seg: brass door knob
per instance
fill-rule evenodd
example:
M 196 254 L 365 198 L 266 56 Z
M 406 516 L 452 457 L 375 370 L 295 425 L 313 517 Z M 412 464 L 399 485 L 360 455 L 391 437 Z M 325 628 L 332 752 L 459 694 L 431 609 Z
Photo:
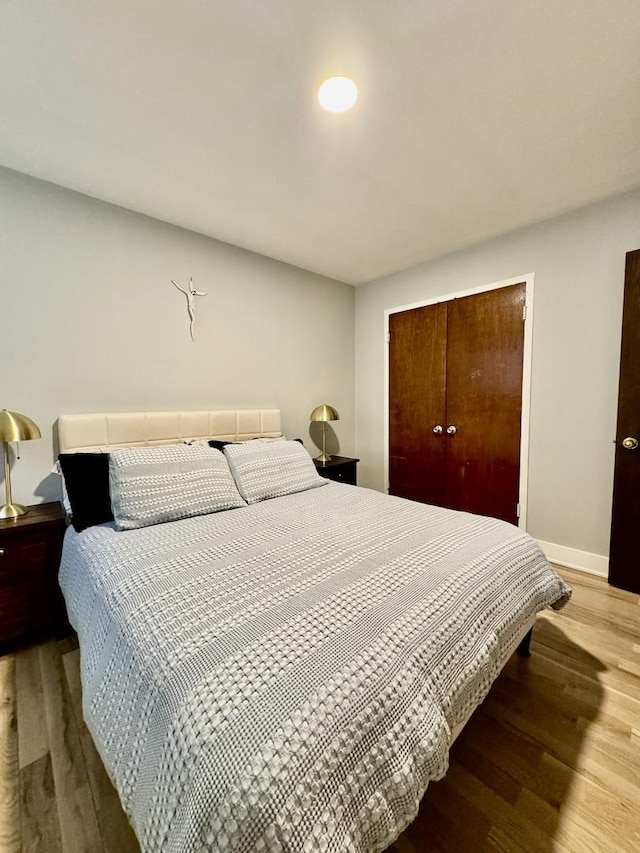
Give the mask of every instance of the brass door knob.
M 634 437 L 626 437 L 622 442 L 622 447 L 627 450 L 632 451 L 638 448 L 638 444 L 639 444 L 638 440 Z

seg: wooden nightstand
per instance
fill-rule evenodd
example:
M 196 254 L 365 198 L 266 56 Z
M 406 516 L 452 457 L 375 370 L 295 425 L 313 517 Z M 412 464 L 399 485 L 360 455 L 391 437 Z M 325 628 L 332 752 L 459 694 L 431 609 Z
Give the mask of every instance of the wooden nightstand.
M 57 579 L 65 527 L 64 510 L 58 502 L 31 506 L 27 514 L 16 519 L 0 520 L 0 654 L 19 644 L 53 635 L 62 635 L 68 628 L 64 603 Z
M 329 462 L 325 463 L 321 463 L 314 459 L 314 463 L 319 474 L 323 477 L 328 479 L 353 485 L 357 485 L 357 463 L 361 460 L 354 458 L 338 456 L 333 456 Z

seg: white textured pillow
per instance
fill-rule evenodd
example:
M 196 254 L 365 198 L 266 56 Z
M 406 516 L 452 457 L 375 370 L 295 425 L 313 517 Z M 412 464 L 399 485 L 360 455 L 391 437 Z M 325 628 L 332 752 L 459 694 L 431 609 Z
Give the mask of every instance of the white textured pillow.
M 224 447 L 224 452 L 240 493 L 247 503 L 251 504 L 267 499 L 326 485 L 327 481 L 319 476 L 311 458 L 304 446 L 296 441 L 260 439 L 238 444 L 230 444 Z
M 221 452 L 208 447 L 179 445 L 118 449 L 111 452 L 109 467 L 111 499 L 115 523 L 118 530 L 126 530 L 237 507 L 245 505 L 236 487 L 226 460 Z

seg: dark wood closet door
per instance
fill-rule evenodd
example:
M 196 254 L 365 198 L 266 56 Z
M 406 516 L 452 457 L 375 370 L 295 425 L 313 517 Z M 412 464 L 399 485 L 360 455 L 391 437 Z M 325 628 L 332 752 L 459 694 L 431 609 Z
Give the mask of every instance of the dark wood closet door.
M 427 503 L 442 504 L 444 493 L 445 443 L 443 434 L 434 434 L 433 429 L 437 424 L 442 427 L 445 410 L 446 343 L 446 303 L 434 305 L 390 315 L 389 370 L 389 493 Z
M 493 516 L 516 524 L 519 489 L 522 380 L 524 341 L 524 316 L 526 288 L 524 283 L 390 315 L 389 369 L 389 490 L 392 494 L 427 503 Z
M 519 498 L 521 415 L 526 285 L 522 283 L 455 300 L 448 303 L 447 398 L 446 427 L 456 427 L 455 435 L 447 435 L 447 467 L 445 504 L 452 508 L 491 516 L 518 524 L 517 506 Z
M 626 254 L 626 265 L 620 371 L 611 536 L 609 575 L 609 582 L 613 585 L 635 593 L 640 593 L 640 547 L 638 543 L 638 531 L 640 527 L 640 250 Z

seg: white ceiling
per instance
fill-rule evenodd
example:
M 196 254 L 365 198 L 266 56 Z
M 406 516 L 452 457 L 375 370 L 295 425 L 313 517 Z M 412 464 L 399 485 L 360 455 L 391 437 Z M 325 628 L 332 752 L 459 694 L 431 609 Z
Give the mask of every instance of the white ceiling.
M 233 0 L 3 0 L 0 21 L 0 164 L 355 285 L 640 184 L 640 0 Z M 314 93 L 325 76 L 351 75 L 361 90 L 354 110 L 337 116 L 322 112 Z

